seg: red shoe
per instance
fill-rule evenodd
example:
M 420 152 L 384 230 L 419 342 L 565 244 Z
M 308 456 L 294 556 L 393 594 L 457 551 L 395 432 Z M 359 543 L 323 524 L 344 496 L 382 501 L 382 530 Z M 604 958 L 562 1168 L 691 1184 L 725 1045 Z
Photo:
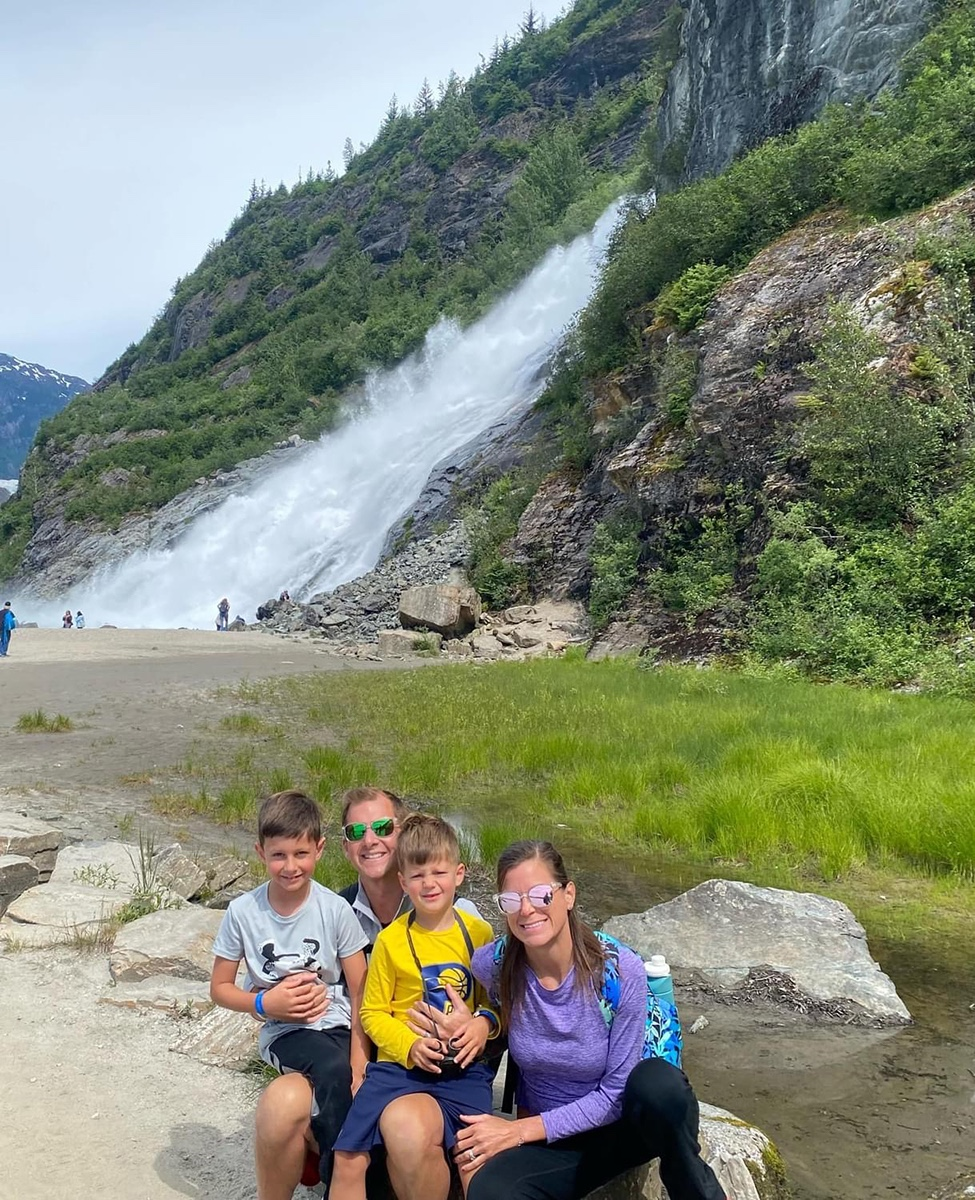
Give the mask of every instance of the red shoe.
M 310 1188 L 316 1186 L 321 1182 L 319 1170 L 319 1160 L 320 1156 L 309 1148 L 306 1151 L 305 1161 L 300 1181 L 302 1185 Z

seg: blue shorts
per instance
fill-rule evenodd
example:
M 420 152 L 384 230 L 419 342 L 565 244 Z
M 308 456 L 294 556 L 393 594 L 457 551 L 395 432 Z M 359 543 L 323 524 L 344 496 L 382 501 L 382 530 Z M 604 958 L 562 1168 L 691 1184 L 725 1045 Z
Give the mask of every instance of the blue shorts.
M 381 1115 L 389 1103 L 402 1096 L 417 1094 L 430 1094 L 441 1107 L 444 1124 L 444 1145 L 447 1150 L 453 1147 L 460 1129 L 464 1127 L 461 1116 L 492 1112 L 492 1073 L 483 1063 L 474 1063 L 458 1077 L 447 1079 L 416 1068 L 406 1069 L 395 1063 L 369 1063 L 363 1084 L 353 1099 L 352 1107 L 334 1144 L 334 1150 L 353 1152 L 367 1151 L 382 1141 L 379 1126 Z

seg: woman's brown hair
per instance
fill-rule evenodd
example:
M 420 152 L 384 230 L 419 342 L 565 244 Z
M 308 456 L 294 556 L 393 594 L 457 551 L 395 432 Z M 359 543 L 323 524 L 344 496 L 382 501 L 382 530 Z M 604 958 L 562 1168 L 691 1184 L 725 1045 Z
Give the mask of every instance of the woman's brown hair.
M 574 987 L 578 989 L 592 988 L 598 996 L 601 986 L 605 960 L 602 944 L 590 928 L 576 913 L 574 908 L 569 908 L 567 914 L 572 944 L 573 964 L 575 968 Z M 525 862 L 539 860 L 551 870 L 553 881 L 565 885 L 570 882 L 562 857 L 551 842 L 536 840 L 522 840 L 509 845 L 499 857 L 497 868 L 497 884 L 499 891 L 503 890 L 506 877 L 511 870 Z M 524 944 L 509 933 L 499 976 L 499 998 L 506 1020 L 524 998 L 527 964 Z

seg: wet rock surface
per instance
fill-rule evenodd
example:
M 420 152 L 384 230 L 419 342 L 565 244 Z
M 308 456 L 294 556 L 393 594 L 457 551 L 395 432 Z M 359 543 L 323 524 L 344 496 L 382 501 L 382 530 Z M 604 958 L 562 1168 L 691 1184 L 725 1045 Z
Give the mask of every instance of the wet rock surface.
M 670 183 L 719 172 L 746 149 L 811 119 L 827 102 L 874 96 L 895 79 L 900 57 L 919 36 L 934 5 L 923 0 L 685 0 L 681 56 L 670 77 L 658 122 L 661 145 L 673 151 L 678 145 L 685 147 L 682 172 Z

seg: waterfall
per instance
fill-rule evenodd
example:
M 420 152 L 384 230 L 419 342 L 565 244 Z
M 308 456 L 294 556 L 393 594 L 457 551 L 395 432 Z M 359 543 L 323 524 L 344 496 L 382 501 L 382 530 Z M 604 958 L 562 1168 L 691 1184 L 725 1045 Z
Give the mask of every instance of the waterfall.
M 28 605 L 43 623 L 52 623 L 64 608 L 83 609 L 90 623 L 137 627 L 213 627 L 218 599 L 229 596 L 232 612 L 252 621 L 258 604 L 287 587 L 294 598 L 333 588 L 370 570 L 377 563 L 387 532 L 415 501 L 435 466 L 479 434 L 532 404 L 543 385 L 543 368 L 571 320 L 590 298 L 620 207 L 613 204 L 587 236 L 552 250 L 530 275 L 480 320 L 466 329 L 446 319 L 429 331 L 423 348 L 394 369 L 369 377 L 362 406 L 339 429 L 298 450 L 251 486 L 195 520 L 185 534 L 167 549 L 142 551 L 91 576 L 54 604 Z

